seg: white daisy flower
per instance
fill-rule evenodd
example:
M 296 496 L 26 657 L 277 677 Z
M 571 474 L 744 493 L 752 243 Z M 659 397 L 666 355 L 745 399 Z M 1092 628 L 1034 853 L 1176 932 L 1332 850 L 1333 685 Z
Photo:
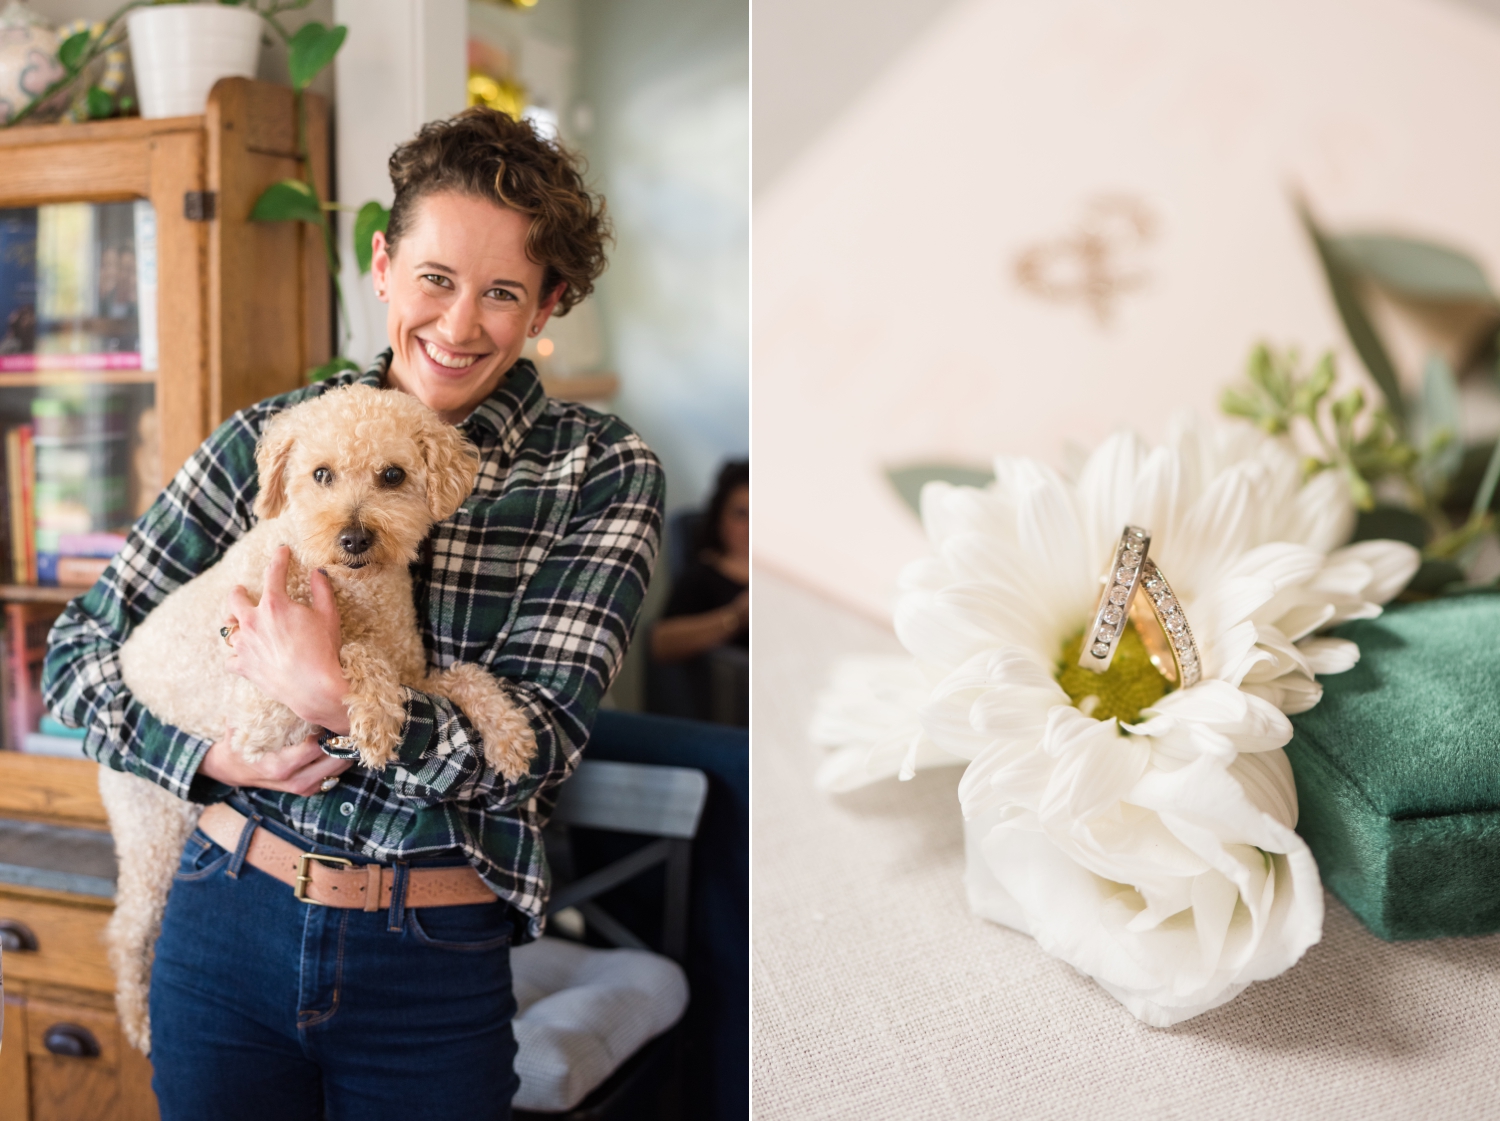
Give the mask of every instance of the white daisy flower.
M 1322 694 L 1314 675 L 1348 669 L 1359 657 L 1355 644 L 1315 633 L 1350 618 L 1370 617 L 1409 580 L 1419 561 L 1415 549 L 1391 541 L 1335 548 L 1350 532 L 1355 513 L 1341 479 L 1328 472 L 1306 481 L 1291 449 L 1245 426 L 1203 429 L 1185 423 L 1155 450 L 1126 433 L 1104 442 L 1071 483 L 1034 460 L 1000 459 L 995 484 L 982 490 L 931 483 L 922 495 L 923 520 L 936 554 L 906 570 L 896 611 L 896 632 L 916 663 L 846 668 L 816 721 L 819 742 L 841 745 L 819 773 L 823 786 L 840 789 L 940 762 L 969 762 L 958 791 L 967 823 L 970 903 L 979 914 L 1031 934 L 1047 950 L 1088 974 L 1146 1022 L 1164 1027 L 1226 1002 L 1249 983 L 1286 970 L 1321 935 L 1322 895 L 1315 864 L 1296 833 L 1296 791 L 1282 747 L 1292 736 L 1287 714 L 1309 709 Z M 1101 576 L 1127 523 L 1151 530 L 1150 555 L 1168 579 L 1197 641 L 1204 676 L 1197 685 L 1173 691 L 1128 625 L 1106 674 L 1077 667 L 1080 643 L 1098 603 Z

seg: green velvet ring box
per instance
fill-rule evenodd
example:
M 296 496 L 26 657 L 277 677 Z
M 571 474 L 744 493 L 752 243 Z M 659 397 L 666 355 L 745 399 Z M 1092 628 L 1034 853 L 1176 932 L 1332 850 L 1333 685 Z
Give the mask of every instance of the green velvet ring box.
M 1324 697 L 1311 711 L 1292 718 L 1295 736 L 1287 748 L 1301 805 L 1298 829 L 1313 852 L 1325 884 L 1377 935 L 1387 941 L 1500 932 L 1500 595 L 1479 593 L 1391 607 L 1378 619 L 1347 623 L 1332 633 L 1359 643 L 1361 661 L 1346 673 L 1322 677 Z

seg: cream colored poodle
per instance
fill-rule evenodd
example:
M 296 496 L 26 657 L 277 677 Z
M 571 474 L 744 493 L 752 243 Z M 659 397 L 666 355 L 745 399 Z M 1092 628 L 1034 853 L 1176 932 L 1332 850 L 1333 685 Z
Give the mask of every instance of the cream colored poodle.
M 248 759 L 297 744 L 318 730 L 226 668 L 229 649 L 220 633 L 230 591 L 238 584 L 258 601 L 268 563 L 279 546 L 290 546 L 287 595 L 304 604 L 310 602 L 309 573 L 322 567 L 333 586 L 341 621 L 341 663 L 351 685 L 345 700 L 363 766 L 379 771 L 392 759 L 404 721 L 403 684 L 447 697 L 459 706 L 482 736 L 486 761 L 512 781 L 525 773 L 536 748 L 530 726 L 483 668 L 462 663 L 429 677 L 407 569 L 432 525 L 454 514 L 475 485 L 478 456 L 459 432 L 409 394 L 352 384 L 277 414 L 266 427 L 256 453 L 260 487 L 255 507 L 259 521 L 216 565 L 170 594 L 132 633 L 119 652 L 124 682 L 157 718 L 207 740 L 226 740 Z M 154 944 L 180 852 L 202 809 L 132 775 L 101 768 L 100 787 L 116 843 L 119 867 L 116 908 L 106 930 L 122 1025 L 132 1045 L 149 1053 L 148 989 Z

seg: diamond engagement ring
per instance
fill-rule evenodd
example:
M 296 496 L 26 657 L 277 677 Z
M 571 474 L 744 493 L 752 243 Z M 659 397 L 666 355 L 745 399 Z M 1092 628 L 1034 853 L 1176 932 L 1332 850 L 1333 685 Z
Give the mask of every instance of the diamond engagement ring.
M 1169 680 L 1180 688 L 1190 688 L 1201 680 L 1201 663 L 1195 640 L 1180 604 L 1154 561 L 1147 559 L 1141 565 L 1141 593 L 1131 605 L 1130 615 L 1154 665 Z
M 1116 547 L 1110 571 L 1103 579 L 1105 586 L 1100 598 L 1095 618 L 1085 637 L 1078 664 L 1097 673 L 1103 673 L 1109 668 L 1124 627 L 1125 618 L 1140 581 L 1150 542 L 1150 532 L 1138 527 L 1126 526 Z
M 222 626 L 219 630 L 219 634 L 226 644 L 232 647 L 233 645 L 231 641 L 232 637 L 239 629 L 237 623 L 233 623 Z

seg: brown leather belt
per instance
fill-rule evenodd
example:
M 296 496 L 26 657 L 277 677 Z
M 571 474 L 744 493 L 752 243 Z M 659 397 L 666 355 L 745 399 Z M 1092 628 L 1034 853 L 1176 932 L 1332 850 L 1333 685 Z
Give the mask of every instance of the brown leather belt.
M 313 904 L 374 912 L 390 908 L 395 869 L 374 862 L 358 866 L 345 859 L 306 852 L 263 828 L 255 828 L 244 859 L 250 865 L 291 886 L 297 899 Z M 405 902 L 406 908 L 464 905 L 494 902 L 497 898 L 470 865 L 408 868 Z M 198 827 L 219 846 L 232 853 L 237 850 L 247 819 L 226 803 L 215 803 L 203 811 Z

